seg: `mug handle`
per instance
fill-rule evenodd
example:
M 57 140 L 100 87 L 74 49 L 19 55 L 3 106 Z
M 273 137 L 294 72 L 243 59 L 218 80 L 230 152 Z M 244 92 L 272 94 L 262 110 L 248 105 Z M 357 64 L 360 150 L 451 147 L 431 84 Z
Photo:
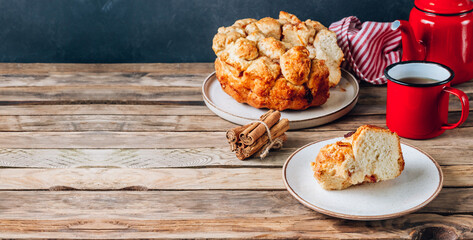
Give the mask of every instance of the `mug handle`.
M 449 87 L 447 86 L 442 90 L 450 94 L 452 94 L 456 96 L 460 99 L 462 108 L 462 111 L 460 119 L 457 123 L 452 124 L 448 123 L 441 126 L 441 130 L 442 129 L 446 130 L 455 128 L 465 122 L 469 114 L 469 101 L 467 95 L 462 91 L 455 88 Z

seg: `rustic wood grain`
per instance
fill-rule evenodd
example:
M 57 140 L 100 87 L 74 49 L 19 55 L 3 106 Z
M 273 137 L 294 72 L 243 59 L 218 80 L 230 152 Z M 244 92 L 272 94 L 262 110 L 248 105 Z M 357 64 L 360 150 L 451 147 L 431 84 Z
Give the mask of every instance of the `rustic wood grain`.
M 38 86 L 28 87 L 20 86 L 0 88 L 0 101 L 4 104 L 9 104 L 28 103 L 33 102 L 37 104 L 65 104 L 76 103 L 111 104 L 115 103 L 124 104 L 161 104 L 182 102 L 197 105 L 204 105 L 200 87 L 194 87 L 142 86 L 116 85 L 118 86 L 102 85 L 94 85 L 92 86 Z M 373 112 L 378 113 L 384 111 L 386 102 L 385 98 L 386 92 L 386 88 L 375 89 L 369 88 L 361 88 L 359 100 L 354 110 L 361 113 L 366 114 Z M 458 112 L 461 108 L 457 99 L 453 97 L 450 103 L 450 109 Z M 473 109 L 473 89 L 467 89 L 466 93 L 469 97 L 470 101 L 470 110 Z
M 204 190 L 208 189 L 257 190 L 265 189 L 280 190 L 285 190 L 281 174 L 281 168 L 241 168 L 194 168 L 134 169 L 92 168 L 64 169 L 33 169 L 29 168 L 7 169 L 0 169 L 0 190 L 44 190 L 61 188 L 65 189 L 86 190 L 119 190 L 137 188 L 149 190 Z M 442 166 L 445 178 L 444 187 L 473 187 L 473 164 L 463 166 Z
M 122 85 L 131 86 L 165 86 L 188 87 L 201 87 L 204 79 L 208 77 L 209 73 L 157 73 L 127 72 L 117 72 L 89 73 L 79 72 L 77 73 L 60 73 L 24 74 L 0 74 L 0 87 L 35 87 L 58 86 L 86 86 L 91 87 L 103 85 L 116 86 Z
M 284 149 L 271 154 L 263 160 L 257 158 L 241 161 L 236 158 L 235 153 L 229 151 L 229 146 L 222 148 L 216 148 L 170 149 L 0 149 L 0 166 L 5 167 L 59 168 L 76 168 L 99 167 L 137 168 L 192 167 L 216 167 L 220 166 L 231 167 L 249 166 L 250 167 L 280 167 L 284 162 L 296 149 Z
M 48 102 L 46 106 L 44 102 L 31 103 L 9 102 L 0 102 L 0 115 L 12 116 L 21 115 L 35 116 L 40 115 L 129 115 L 147 115 L 170 116 L 192 115 L 207 116 L 216 116 L 206 107 L 203 102 L 195 102 L 188 104 L 181 102 L 169 102 L 161 104 L 155 103 L 145 103 L 142 105 L 132 105 L 133 101 L 128 104 L 117 104 L 119 103 L 101 104 L 97 103 L 91 104 L 82 104 L 81 102 L 67 103 Z M 384 115 L 386 111 L 385 104 L 376 105 L 376 104 L 356 105 L 354 109 L 345 116 L 376 115 Z M 450 111 L 458 115 L 460 108 L 456 107 Z
M 73 131 L 98 131 L 137 132 L 141 131 L 145 132 L 166 131 L 224 131 L 227 129 L 232 128 L 237 125 L 224 120 L 217 116 L 177 116 L 137 115 L 54 115 L 28 116 L 21 115 L 17 116 L 0 116 L 0 131 L 6 132 L 15 131 L 25 131 L 29 132 L 46 131 L 56 131 L 60 132 Z
M 179 79 L 188 78 L 188 81 L 177 84 L 179 86 L 200 86 L 205 78 L 214 71 L 213 63 L 191 63 L 169 64 L 158 63 L 146 64 L 17 64 L 1 63 L 0 74 L 0 87 L 9 86 L 46 86 L 69 85 L 79 85 L 96 84 L 98 81 L 113 84 L 128 84 L 133 85 L 138 82 L 141 86 L 154 83 L 159 85 L 166 84 L 176 84 L 163 82 L 172 79 L 174 80 Z M 454 87 L 466 91 L 473 87 L 473 83 L 470 81 Z M 361 85 L 362 89 L 371 88 L 376 88 L 380 89 L 385 88 L 385 85 L 377 86 L 362 82 Z M 161 76 L 168 77 L 170 78 L 161 78 Z M 185 85 L 188 83 L 192 85 Z
M 176 191 L 67 191 L 0 191 L 0 219 L 12 220 L 29 219 L 53 220 L 63 218 L 92 219 L 105 217 L 112 219 L 119 219 L 127 216 L 136 219 L 146 219 L 150 220 L 163 219 L 224 219 L 230 217 L 246 218 L 261 217 L 273 217 L 302 216 L 316 213 L 302 205 L 285 190 L 259 190 L 255 191 L 241 190 L 198 190 Z M 417 212 L 421 213 L 471 214 L 473 210 L 473 188 L 444 188 L 436 199 Z
M 261 167 L 282 166 L 283 162 L 297 149 L 293 148 L 285 148 L 276 152 L 272 152 L 268 157 L 263 160 L 256 158 L 251 158 L 242 162 L 235 157 L 235 154 L 229 151 L 228 147 L 221 148 L 204 148 L 182 149 L 0 149 L 0 166 L 5 167 L 65 168 L 82 167 L 118 167 L 141 168 L 180 167 L 222 166 L 244 166 Z M 466 165 L 471 164 L 470 153 L 459 148 L 453 151 L 443 150 L 439 147 L 432 148 L 422 148 L 438 162 L 443 165 Z
M 288 133 L 289 140 L 281 151 L 271 153 L 269 158 L 240 161 L 229 151 L 223 131 L 235 125 L 219 118 L 206 108 L 201 95 L 201 85 L 206 76 L 213 71 L 213 63 L 181 64 L 30 64 L 0 63 L 0 170 L 0 238 L 241 238 L 305 238 L 384 239 L 473 238 L 473 163 L 471 159 L 473 144 L 473 121 L 470 117 L 461 128 L 449 131 L 437 138 L 421 141 L 402 139 L 428 153 L 441 164 L 445 177 L 444 188 L 434 201 L 416 213 L 390 220 L 360 222 L 336 219 L 319 214 L 301 205 L 285 190 L 281 177 L 281 165 L 298 148 L 313 141 L 339 137 L 362 124 L 385 126 L 386 87 L 361 83 L 360 99 L 356 107 L 346 116 L 330 124 Z M 450 122 L 458 120 L 460 107 L 457 99 L 452 96 L 450 104 Z M 473 81 L 455 87 L 464 91 L 473 100 Z
M 206 76 L 214 71 L 213 63 L 179 63 L 175 64 L 157 63 L 129 64 L 48 64 L 36 63 L 32 64 L 16 63 L 1 63 L 0 72 L 1 86 L 46 86 L 43 84 L 54 86 L 63 84 L 68 85 L 74 85 L 78 84 L 82 85 L 91 83 L 95 84 L 94 78 L 102 81 L 109 81 L 120 84 L 125 83 L 133 84 L 138 80 L 145 79 L 146 81 L 140 83 L 145 84 L 150 84 L 147 78 L 153 76 L 167 76 L 172 79 L 185 78 L 191 78 L 192 86 L 200 86 L 203 79 L 194 78 L 190 77 L 196 75 Z M 473 86 L 472 81 L 455 86 L 455 87 L 468 92 Z M 385 85 L 377 86 L 362 82 L 361 89 L 372 88 L 385 88 Z M 174 83 L 156 82 L 158 84 L 172 84 Z M 127 81 L 117 81 L 117 79 L 122 79 Z M 183 83 L 182 86 L 190 86 Z M 167 80 L 159 78 L 157 80 Z
M 48 192 L 22 191 L 18 192 L 2 191 L 0 195 L 0 227 L 2 236 L 29 236 L 43 232 L 47 234 L 59 233 L 67 238 L 88 236 L 91 232 L 113 237 L 123 236 L 134 237 L 144 236 L 165 237 L 228 237 L 232 238 L 245 237 L 278 237 L 285 238 L 308 237 L 315 238 L 323 236 L 365 239 L 370 237 L 379 238 L 408 238 L 421 231 L 436 227 L 451 231 L 456 235 L 463 238 L 472 237 L 473 217 L 469 214 L 447 216 L 429 214 L 430 210 L 445 213 L 442 203 L 449 204 L 448 213 L 470 211 L 472 202 L 471 190 L 459 189 L 444 189 L 438 199 L 416 213 L 390 220 L 378 221 L 348 221 L 336 219 L 319 214 L 301 205 L 285 191 L 186 191 L 182 192 L 170 191 L 146 192 L 140 191 L 130 192 L 74 191 Z M 443 199 L 442 194 L 451 196 Z
M 92 132 L 0 132 L 0 147 L 5 148 L 98 148 L 102 149 L 111 148 L 187 148 L 212 147 L 226 147 L 228 144 L 225 139 L 225 132 L 218 132 L 210 134 L 202 132 L 120 132 L 94 131 Z M 198 141 L 198 139 L 204 139 L 204 141 Z
M 33 148 L 69 148 L 80 149 L 84 148 L 107 149 L 116 149 L 125 148 L 129 149 L 152 148 L 188 149 L 203 148 L 229 148 L 225 140 L 225 132 L 215 132 L 211 134 L 203 132 L 98 132 L 93 132 L 0 132 L 0 147 L 8 149 L 12 148 L 16 149 Z M 427 141 L 423 140 L 418 140 L 402 139 L 402 141 L 418 147 L 426 152 L 436 159 L 441 165 L 471 164 L 471 151 L 465 151 L 465 149 L 473 149 L 473 139 L 469 136 L 473 136 L 473 128 L 467 127 L 465 128 L 449 130 L 440 136 Z M 288 132 L 288 140 L 285 144 L 284 148 L 298 148 L 312 142 L 343 136 L 347 131 L 332 131 L 310 132 L 306 131 L 300 132 Z M 202 141 L 196 141 L 196 139 L 202 139 Z
M 424 238 L 428 239 L 433 236 L 438 238 L 455 239 L 459 237 L 463 239 L 473 238 L 472 229 L 473 219 L 472 215 L 453 215 L 445 216 L 434 214 L 417 213 L 394 219 L 381 221 L 348 221 L 335 219 L 314 213 L 308 213 L 302 216 L 263 217 L 216 219 L 188 219 L 166 220 L 154 220 L 130 219 L 122 217 L 117 219 L 106 219 L 102 218 L 77 220 L 69 218 L 50 220 L 33 220 L 29 219 L 13 220 L 0 220 L 0 238 L 25 238 L 32 239 L 57 238 L 80 239 L 84 238 L 103 239 L 119 239 L 140 238 L 152 239 L 175 238 L 249 238 L 292 239 L 296 238 L 313 239 L 411 239 L 425 233 Z M 444 231 L 434 231 L 439 229 Z
M 0 147 L 5 148 L 176 148 L 192 148 L 215 147 L 221 148 L 228 147 L 225 136 L 225 132 L 214 132 L 210 134 L 205 132 L 124 132 L 94 131 L 92 132 L 0 132 Z M 466 127 L 468 128 L 455 129 L 447 131 L 438 137 L 427 141 L 419 140 L 403 139 L 401 140 L 424 149 L 434 149 L 448 146 L 450 149 L 444 149 L 453 152 L 456 148 L 469 149 L 473 148 L 473 139 L 468 138 L 473 135 L 473 127 Z M 288 132 L 288 139 L 284 146 L 288 148 L 298 148 L 315 141 L 319 141 L 343 136 L 347 131 L 322 131 L 318 132 L 300 131 Z M 457 145 L 461 142 L 461 146 Z
M 201 189 L 276 189 L 280 190 L 285 189 L 281 176 L 281 169 L 263 168 L 208 168 L 198 169 L 192 168 L 170 169 L 129 169 L 82 168 L 78 169 L 0 169 L 0 190 L 29 190 L 33 189 L 38 190 L 42 189 L 46 190 L 59 188 L 83 190 L 118 190 L 136 188 L 151 190 L 178 190 Z
M 149 115 L 156 116 L 174 116 L 187 115 L 210 116 L 214 116 L 216 115 L 203 105 L 183 105 L 169 103 L 165 105 L 154 105 L 150 104 L 144 105 L 105 104 L 47 104 L 49 105 L 32 104 L 4 105 L 0 107 L 0 116 L 19 116 L 23 115 L 28 116 L 41 116 L 46 115 L 50 116 L 65 115 L 140 115 L 145 116 Z
M 229 147 L 224 147 L 196 148 L 188 149 L 184 148 L 178 149 L 129 149 L 131 148 L 106 149 L 0 149 L 0 166 L 5 167 L 61 168 L 110 167 L 136 168 L 195 167 L 205 167 L 209 166 L 214 167 L 222 166 L 227 167 L 281 167 L 286 160 L 298 148 L 284 148 L 276 152 L 272 152 L 269 156 L 262 160 L 258 158 L 253 158 L 243 161 L 238 160 L 233 152 L 230 152 Z M 430 147 L 428 145 L 420 147 L 442 165 L 450 165 L 462 167 L 471 164 L 471 153 L 459 147 L 451 150 L 436 146 Z
M 464 165 L 460 166 L 442 166 L 442 170 L 444 175 L 444 186 L 452 186 L 473 187 L 473 165 Z
M 202 75 L 194 75 L 191 70 L 188 72 L 160 75 L 137 73 L 96 73 L 92 72 L 79 74 L 80 73 L 70 74 L 47 75 L 23 74 L 18 75 L 12 74 L 0 75 L 0 79 L 3 79 L 3 85 L 0 84 L 0 102 L 9 103 L 23 103 L 34 102 L 38 104 L 57 103 L 67 104 L 82 101 L 88 103 L 151 103 L 174 102 L 178 99 L 196 104 L 202 104 L 201 89 L 200 85 L 208 72 Z M 358 106 L 354 111 L 366 114 L 371 110 L 379 113 L 385 111 L 386 93 L 386 87 L 362 84 Z M 473 95 L 473 82 L 468 82 L 456 87 L 462 90 L 472 99 Z M 459 101 L 451 95 L 450 110 L 460 111 Z M 180 72 L 177 66 L 175 71 Z
M 8 132 L 13 131 L 38 132 L 48 131 L 51 132 L 83 131 L 107 131 L 130 132 L 183 131 L 201 131 L 216 132 L 225 131 L 238 125 L 227 121 L 215 115 L 210 116 L 180 115 L 167 116 L 151 115 L 116 115 L 12 115 L 0 116 L 0 131 Z M 306 129 L 303 131 L 327 131 L 336 130 L 351 131 L 365 124 L 369 124 L 382 127 L 386 127 L 386 122 L 385 115 L 368 115 L 361 116 L 351 115 L 347 115 L 329 124 Z M 461 117 L 459 112 L 450 113 L 450 122 L 456 122 Z M 469 118 L 459 127 L 473 127 L 473 118 Z
M 46 104 L 49 102 L 68 103 L 72 102 L 97 103 L 129 102 L 132 104 L 150 102 L 158 103 L 175 102 L 196 102 L 200 104 L 202 101 L 202 96 L 199 88 L 185 87 L 166 87 L 144 86 L 135 86 L 121 85 L 117 86 L 101 85 L 96 85 L 92 86 L 48 86 L 26 87 L 10 87 L 0 88 L 0 101 L 5 102 L 36 102 Z

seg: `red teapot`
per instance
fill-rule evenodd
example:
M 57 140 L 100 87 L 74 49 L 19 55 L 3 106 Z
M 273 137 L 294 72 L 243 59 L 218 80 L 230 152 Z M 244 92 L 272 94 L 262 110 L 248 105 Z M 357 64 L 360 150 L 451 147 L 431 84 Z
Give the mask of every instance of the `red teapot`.
M 423 60 L 441 63 L 453 69 L 455 76 L 451 84 L 459 84 L 473 79 L 473 0 L 415 0 L 414 7 L 410 13 L 409 21 L 399 20 L 392 23 L 392 30 L 400 28 L 402 35 L 402 40 L 403 52 L 401 61 L 418 60 Z

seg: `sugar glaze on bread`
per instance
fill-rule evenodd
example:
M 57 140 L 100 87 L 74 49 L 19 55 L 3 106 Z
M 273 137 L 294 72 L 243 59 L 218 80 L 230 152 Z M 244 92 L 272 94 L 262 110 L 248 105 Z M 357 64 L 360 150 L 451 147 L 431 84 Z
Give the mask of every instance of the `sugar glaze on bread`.
M 351 186 L 368 182 L 376 182 L 393 179 L 399 176 L 404 168 L 404 160 L 402 154 L 398 135 L 386 129 L 370 125 L 365 125 L 358 128 L 353 135 L 335 143 L 326 145 L 321 149 L 312 165 L 314 176 L 323 188 L 329 190 L 338 190 L 347 188 Z

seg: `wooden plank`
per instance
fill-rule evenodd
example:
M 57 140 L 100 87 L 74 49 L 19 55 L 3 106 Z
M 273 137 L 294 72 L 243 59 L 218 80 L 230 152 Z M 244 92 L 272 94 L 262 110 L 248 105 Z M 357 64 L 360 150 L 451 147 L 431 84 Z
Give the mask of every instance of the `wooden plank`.
M 463 165 L 461 166 L 443 166 L 441 167 L 444 175 L 444 186 L 454 186 L 469 187 L 473 187 L 473 165 Z
M 81 168 L 79 169 L 0 169 L 0 190 L 25 190 L 32 189 L 36 190 L 61 189 L 94 190 L 114 190 L 127 189 L 162 190 L 235 189 L 250 189 L 254 190 L 267 189 L 276 189 L 281 190 L 285 188 L 281 178 L 281 168 L 211 168 L 151 169 L 131 169 Z
M 116 105 L 123 109 L 132 109 L 130 114 L 140 114 L 136 112 L 142 109 L 150 109 L 144 112 L 151 113 L 151 109 L 157 112 L 164 112 L 163 115 L 173 115 L 172 112 L 161 111 L 169 107 L 173 110 L 184 110 L 179 112 L 175 112 L 174 115 L 187 115 L 192 113 L 184 111 L 187 109 L 198 108 L 192 111 L 201 110 L 208 111 L 205 106 L 200 93 L 191 90 L 186 88 L 182 89 L 176 89 L 165 87 L 167 92 L 159 92 L 160 90 L 153 92 L 148 92 L 145 90 L 141 92 L 125 87 L 116 91 L 118 95 L 114 94 L 113 88 L 101 89 L 84 90 L 79 87 L 66 87 L 66 92 L 56 92 L 52 91 L 48 92 L 34 90 L 30 92 L 23 92 L 10 89 L 6 92 L 0 90 L 0 94 L 6 94 L 0 97 L 0 107 L 8 106 L 11 108 L 3 110 L 8 115 L 16 115 L 10 111 L 14 109 L 27 110 L 30 106 L 47 105 L 45 107 L 53 106 L 62 109 L 70 106 L 74 109 L 78 109 L 93 114 L 99 114 L 98 112 L 94 112 L 95 106 L 109 106 Z M 372 103 L 358 103 L 349 114 L 352 115 L 369 115 L 386 114 L 386 109 L 385 102 L 379 103 L 374 102 Z M 459 102 L 454 99 L 449 103 L 449 110 L 452 112 L 461 112 L 461 107 Z M 113 110 L 117 109 L 112 107 L 110 110 L 101 110 L 108 114 L 116 114 Z M 63 112 L 56 112 L 55 115 L 63 115 Z M 211 112 L 203 113 L 208 116 Z M 473 102 L 470 102 L 470 106 L 473 106 Z M 120 106 L 132 106 L 128 108 Z M 66 113 L 70 111 L 66 109 Z M 471 112 L 473 107 L 470 107 Z M 181 105 L 180 109 L 178 105 Z
M 74 72 L 72 73 L 62 73 L 18 74 L 0 74 L 0 87 L 35 87 L 58 86 L 84 86 L 93 87 L 97 85 L 122 86 L 165 86 L 188 87 L 201 87 L 203 82 L 209 75 L 209 73 L 181 73 L 183 72 L 163 73 L 123 72 L 86 73 L 80 72 Z
M 60 103 L 80 102 L 89 103 L 111 103 L 116 102 L 121 103 L 132 102 L 130 103 L 153 102 L 202 102 L 202 96 L 199 88 L 191 87 L 165 87 L 143 86 L 132 86 L 122 85 L 118 86 L 98 85 L 92 86 L 62 86 L 18 87 L 10 87 L 0 88 L 0 101 L 7 103 L 10 102 L 41 102 L 45 103 L 49 102 Z
M 204 77 L 214 71 L 213 63 L 179 63 L 175 64 L 157 63 L 125 64 L 45 64 L 37 63 L 33 64 L 15 63 L 0 63 L 0 86 L 46 86 L 95 84 L 99 81 L 105 81 L 111 84 L 135 84 L 137 80 L 143 79 L 144 81 L 139 84 L 153 85 L 152 81 L 147 81 L 154 76 L 167 76 L 175 80 L 182 78 L 193 78 L 191 85 L 180 85 L 182 86 L 200 86 L 203 80 L 201 77 L 194 78 L 190 76 L 197 75 Z M 464 91 L 468 91 L 473 88 L 473 82 L 469 81 L 456 87 Z M 367 88 L 376 89 L 385 89 L 385 85 L 381 86 L 376 86 L 362 82 L 361 87 L 362 91 Z M 171 84 L 175 85 L 175 83 L 168 83 L 154 82 L 162 87 L 162 84 Z M 168 80 L 160 78 L 157 80 Z
M 42 220 L 67 219 L 67 218 L 84 219 L 106 218 L 113 219 L 131 217 L 137 219 L 157 220 L 162 219 L 172 220 L 183 219 L 215 219 L 236 218 L 301 216 L 313 212 L 297 202 L 287 191 L 236 191 L 213 190 L 209 191 L 0 191 L 0 219 L 9 220 L 33 219 Z
M 217 116 L 169 116 L 147 115 L 56 115 L 26 116 L 22 115 L 20 116 L 0 116 L 0 131 L 26 131 L 30 132 L 45 131 L 57 131 L 61 132 L 74 131 L 118 131 L 125 132 L 129 131 L 133 132 L 178 131 L 223 131 L 235 127 L 236 125 L 224 120 Z
M 325 217 L 315 213 L 309 213 L 303 216 L 269 217 L 252 217 L 224 219 L 213 219 L 151 220 L 133 219 L 122 217 L 118 219 L 84 219 L 76 220 L 68 218 L 53 220 L 0 220 L 0 238 L 23 238 L 34 239 L 55 238 L 78 239 L 128 239 L 135 238 L 139 239 L 188 238 L 250 238 L 291 239 L 295 238 L 314 239 L 419 239 L 469 239 L 473 238 L 472 230 L 473 216 L 469 215 L 455 215 L 445 216 L 434 214 L 426 214 L 416 213 L 394 219 L 381 221 L 348 221 Z
M 230 152 L 229 147 L 227 146 L 223 148 L 204 148 L 182 149 L 0 149 L 0 167 L 21 167 L 44 168 L 76 168 L 99 167 L 138 168 L 162 168 L 171 167 L 175 168 L 188 167 L 205 167 L 212 166 L 239 167 L 243 166 L 256 167 L 280 167 L 284 162 L 296 149 L 288 148 L 270 154 L 263 160 L 255 158 L 244 161 L 238 160 L 234 153 Z
M 224 132 L 218 132 L 210 134 L 205 132 L 137 132 L 102 132 L 95 131 L 91 132 L 0 132 L 0 146 L 3 148 L 97 148 L 101 149 L 114 148 L 186 148 L 215 147 L 228 147 Z
M 135 73 L 160 73 L 173 74 L 177 73 L 198 74 L 210 73 L 214 71 L 214 67 L 213 63 L 150 63 L 128 64 L 68 64 L 56 63 L 52 64 L 46 63 L 0 63 L 0 74 L 32 74 L 55 73 L 75 73 L 79 72 L 88 73 L 128 72 Z
M 108 131 L 131 132 L 181 131 L 197 131 L 204 132 L 217 131 L 221 132 L 236 126 L 238 126 L 215 115 L 209 116 L 186 116 L 132 115 L 37 115 L 31 116 L 19 115 L 0 115 L 0 131 L 5 132 L 42 132 L 46 131 L 50 132 L 87 131 Z M 332 123 L 317 127 L 308 129 L 305 131 L 317 131 L 338 130 L 351 131 L 362 125 L 367 123 L 380 126 L 385 126 L 385 119 L 384 115 L 372 115 L 370 116 L 347 116 Z M 464 126 L 473 126 L 473 120 L 469 120 Z
M 153 86 L 157 83 L 145 85 L 136 85 L 123 83 L 115 85 L 108 85 L 101 83 L 103 85 L 82 85 L 76 86 L 72 85 L 60 86 L 53 85 L 49 86 L 22 86 L 0 87 L 0 101 L 3 104 L 13 104 L 34 102 L 38 104 L 51 104 L 88 103 L 93 103 L 98 104 L 102 103 L 141 104 L 186 102 L 199 105 L 203 105 L 200 86 L 190 87 L 182 86 Z M 386 94 L 386 87 L 364 87 L 360 89 L 360 97 L 357 105 L 354 110 L 355 113 L 366 115 L 367 114 L 381 114 L 385 112 Z M 470 98 L 470 110 L 473 110 L 473 83 L 468 82 L 459 86 Z M 455 97 L 451 96 L 450 107 L 451 111 L 459 111 L 461 108 L 459 102 Z M 185 77 L 182 81 L 187 81 Z M 153 81 L 156 82 L 164 82 L 162 81 Z
M 26 104 L 4 105 L 0 104 L 0 115 L 14 116 L 21 115 L 37 116 L 38 115 L 150 115 L 169 116 L 192 115 L 216 116 L 206 107 L 203 102 L 198 103 L 199 105 L 192 103 L 192 105 L 187 105 L 177 102 L 175 104 L 171 103 L 159 104 L 146 104 L 142 105 L 124 104 L 60 104 L 48 103 L 48 106 L 40 102 L 37 104 Z M 381 105 L 358 105 L 346 116 L 373 115 L 381 115 L 385 114 L 385 104 Z M 459 112 L 460 108 L 451 110 L 451 112 Z
M 193 87 L 200 89 L 203 81 L 210 73 L 193 74 L 177 72 L 171 73 L 167 72 L 163 73 L 117 72 L 89 73 L 79 72 L 74 73 L 53 73 L 31 74 L 0 74 L 0 88 L 11 87 L 24 87 L 24 89 L 30 89 L 33 87 L 86 87 L 89 89 L 101 89 L 101 92 L 105 92 L 104 85 L 110 87 L 133 86 L 137 87 L 141 86 L 164 87 Z M 378 87 L 367 85 L 362 85 L 359 103 L 361 106 L 376 103 L 381 105 L 385 103 L 386 87 Z M 473 83 L 468 82 L 461 85 L 460 88 L 467 93 L 471 93 L 473 88 Z M 63 95 L 72 94 L 65 91 Z M 88 95 L 84 95 L 84 99 L 88 99 Z M 452 101 L 459 101 L 452 97 Z M 101 98 L 106 99 L 106 95 Z M 455 105 L 455 108 L 459 107 Z
M 254 191 L 236 190 L 232 191 L 222 190 L 194 191 L 187 191 L 0 191 L 0 219 L 9 220 L 31 219 L 48 220 L 69 218 L 84 219 L 90 219 L 107 217 L 113 219 L 131 216 L 136 219 L 147 219 L 151 220 L 164 219 L 217 219 L 234 218 L 305 216 L 309 214 L 320 215 L 302 205 L 285 190 L 278 191 L 274 190 L 269 191 L 263 190 Z M 471 214 L 473 210 L 473 188 L 444 188 L 436 199 L 417 212 L 422 213 L 444 213 L 453 214 L 458 213 Z
M 230 152 L 228 146 L 219 148 L 165 149 L 63 149 L 0 149 L 0 167 L 20 167 L 43 168 L 75 168 L 98 167 L 141 168 L 171 168 L 194 167 L 216 167 L 220 166 L 229 167 L 281 167 L 286 160 L 297 148 L 284 148 L 276 152 L 272 152 L 269 156 L 262 160 L 258 158 L 253 158 L 243 161 L 238 160 L 234 153 Z M 444 167 L 446 165 L 459 166 L 458 172 L 462 168 L 471 164 L 471 149 L 457 148 L 453 150 L 437 147 L 430 148 L 428 146 L 420 148 L 425 151 Z
M 200 87 L 174 87 L 119 85 L 114 86 L 104 85 L 94 85 L 92 86 L 47 86 L 25 87 L 4 87 L 0 88 L 0 101 L 4 104 L 36 102 L 38 104 L 42 104 L 61 103 L 65 104 L 73 102 L 98 103 L 123 103 L 130 102 L 134 104 L 140 104 L 164 102 L 190 102 L 203 105 L 201 91 Z M 367 110 L 373 107 L 379 112 L 385 110 L 386 98 L 386 89 L 361 88 L 360 93 L 360 98 L 354 110 L 362 112 L 363 108 Z M 459 111 L 461 108 L 458 100 L 452 97 L 450 104 L 450 110 Z M 470 106 L 473 105 L 473 89 L 468 93 L 470 100 Z M 362 107 L 362 110 L 355 110 L 358 106 Z
M 0 70 L 0 82 L 1 90 L 0 100 L 5 104 L 12 104 L 34 102 L 45 104 L 46 103 L 102 103 L 173 102 L 177 99 L 201 105 L 200 86 L 206 75 L 213 71 L 213 63 L 173 64 L 19 64 L 2 63 Z M 364 114 L 381 114 L 385 112 L 385 86 L 373 86 L 365 83 L 361 86 L 359 103 L 352 113 L 359 115 Z M 473 82 L 468 82 L 456 87 L 464 91 L 473 99 Z M 458 102 L 452 95 L 451 109 L 456 111 L 460 110 Z M 171 86 L 178 87 L 175 90 Z M 181 89 L 185 86 L 189 89 Z M 156 91 L 160 92 L 157 96 Z
M 467 238 L 472 237 L 473 215 L 464 213 L 472 210 L 472 189 L 444 189 L 436 200 L 416 213 L 390 220 L 380 221 L 345 221 L 321 215 L 301 205 L 286 191 L 186 191 L 182 192 L 172 191 L 145 192 L 107 191 L 63 191 L 59 192 L 37 191 L 0 191 L 0 234 L 31 234 L 45 232 L 75 233 L 83 237 L 105 229 L 110 236 L 142 236 L 141 232 L 158 234 L 163 233 L 169 237 L 201 236 L 218 237 L 250 237 L 276 236 L 290 238 L 301 237 L 340 236 L 346 238 L 366 238 L 371 235 L 381 238 L 409 238 L 418 231 L 420 233 L 432 227 L 438 227 L 442 230 L 452 231 L 458 236 Z M 461 212 L 465 215 L 442 216 L 435 214 L 424 214 L 432 211 L 446 213 Z
M 105 131 L 101 132 L 95 131 L 93 132 L 0 132 L 0 147 L 5 148 L 95 148 L 101 149 L 108 148 L 200 148 L 212 147 L 223 148 L 229 147 L 225 137 L 225 132 L 214 132 L 211 134 L 204 132 L 109 132 Z M 424 149 L 448 148 L 450 152 L 458 149 L 469 150 L 473 149 L 473 139 L 468 138 L 473 135 L 473 128 L 467 127 L 465 128 L 449 130 L 439 137 L 431 139 L 428 141 L 405 139 L 402 140 Z M 288 133 L 288 139 L 284 146 L 288 148 L 298 148 L 312 142 L 329 139 L 342 136 L 348 132 L 344 131 L 297 132 L 293 131 Z
M 4 149 L 20 149 L 31 148 L 46 149 L 50 148 L 59 149 L 87 149 L 91 148 L 98 149 L 141 149 L 170 148 L 184 154 L 177 154 L 187 161 L 193 161 L 197 154 L 207 160 L 211 155 L 214 148 L 223 149 L 229 149 L 223 132 L 216 132 L 211 134 L 203 132 L 0 132 L 0 147 Z M 428 153 L 443 165 L 456 165 L 471 164 L 471 157 L 473 146 L 473 140 L 469 137 L 473 135 L 473 128 L 469 127 L 448 131 L 436 138 L 426 141 L 405 139 L 401 140 L 417 147 Z M 306 132 L 288 132 L 288 140 L 285 144 L 284 149 L 295 149 L 312 142 L 343 136 L 347 131 L 332 131 Z M 14 157 L 10 156 L 2 160 L 4 164 L 8 166 Z M 201 156 L 202 152 L 193 150 L 202 148 L 209 149 Z M 196 155 L 188 155 L 189 150 Z M 233 159 L 231 153 L 227 150 L 230 155 L 226 155 Z M 29 161 L 35 161 L 31 157 Z M 279 156 L 285 158 L 287 155 Z
M 169 116 L 147 115 L 57 115 L 15 116 L 11 115 L 9 116 L 0 116 L 0 131 L 5 132 L 42 132 L 47 131 L 52 132 L 85 131 L 108 131 L 131 132 L 181 131 L 197 131 L 204 132 L 217 131 L 221 132 L 234 127 L 238 126 L 217 116 Z M 351 131 L 366 122 L 377 125 L 384 126 L 385 119 L 383 115 L 376 115 L 368 117 L 347 117 L 334 123 L 307 130 L 310 131 L 337 130 Z
M 0 170 L 0 190 L 38 190 L 61 189 L 92 190 L 110 190 L 131 189 L 154 190 L 198 190 L 215 189 L 250 190 L 284 190 L 285 187 L 281 178 L 281 167 L 275 168 L 188 168 L 140 169 L 83 168 L 71 169 L 35 169 L 27 168 L 11 169 L 5 168 Z M 473 187 L 473 164 L 463 166 L 443 166 L 445 180 L 444 187 Z
M 11 116 L 26 115 L 31 116 L 54 115 L 52 116 L 61 115 L 141 115 L 145 116 L 149 115 L 158 116 L 173 116 L 188 115 L 211 116 L 216 116 L 204 105 L 177 105 L 179 104 L 154 105 L 150 104 L 146 105 L 142 105 L 106 104 L 72 104 L 56 105 L 52 104 L 48 105 L 23 104 L 21 105 L 6 105 L 0 107 L 0 115 L 7 116 Z
M 214 71 L 214 67 L 213 63 L 151 63 L 129 64 L 60 64 L 56 63 L 52 64 L 44 63 L 0 63 L 0 74 L 24 75 L 25 74 L 33 75 L 38 74 L 64 74 L 69 73 L 76 74 L 83 73 L 85 77 L 96 75 L 101 73 L 105 74 L 116 73 L 155 73 L 171 75 L 180 74 L 209 74 Z M 456 87 L 464 91 L 468 88 L 472 87 L 473 83 L 471 82 L 464 83 Z M 374 86 L 363 82 L 361 85 L 362 88 L 379 88 L 379 86 Z M 131 78 L 136 78 L 136 76 L 130 75 Z
M 238 125 L 236 125 L 214 115 L 210 116 L 188 116 L 182 115 L 178 116 L 140 115 L 37 115 L 29 116 L 21 115 L 10 115 L 0 116 L 0 131 L 23 131 L 27 132 L 54 131 L 60 132 L 75 131 L 109 131 L 132 132 L 181 131 L 198 131 L 202 132 L 207 131 L 225 131 Z M 306 129 L 303 131 L 330 131 L 335 130 L 352 131 L 364 124 L 368 124 L 386 127 L 386 120 L 384 115 L 375 115 L 359 116 L 347 115 L 331 123 L 312 128 Z M 460 116 L 460 112 L 454 112 L 450 114 L 450 122 L 457 122 Z M 469 118 L 461 127 L 473 127 L 473 118 Z

